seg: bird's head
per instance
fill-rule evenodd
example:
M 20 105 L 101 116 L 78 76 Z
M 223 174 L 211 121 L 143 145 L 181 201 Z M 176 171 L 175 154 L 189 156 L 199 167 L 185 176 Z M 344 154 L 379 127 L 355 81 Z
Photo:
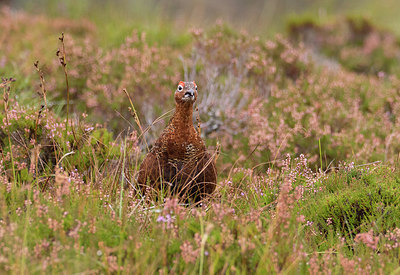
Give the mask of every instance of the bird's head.
M 177 104 L 193 105 L 197 98 L 197 86 L 195 82 L 186 82 L 180 81 L 177 88 L 175 92 L 175 100 Z

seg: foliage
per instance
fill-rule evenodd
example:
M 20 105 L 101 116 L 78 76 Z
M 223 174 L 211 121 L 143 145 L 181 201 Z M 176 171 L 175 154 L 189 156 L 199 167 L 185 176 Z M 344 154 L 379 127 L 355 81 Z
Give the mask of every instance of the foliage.
M 5 272 L 36 273 L 168 273 L 389 273 L 399 267 L 400 224 L 398 155 L 400 151 L 400 127 L 396 116 L 400 111 L 398 90 L 399 80 L 398 46 L 395 35 L 363 19 L 349 19 L 335 25 L 298 22 L 289 28 L 289 37 L 279 35 L 267 40 L 245 32 L 239 32 L 219 21 L 210 29 L 194 28 L 180 36 L 183 42 L 172 44 L 148 38 L 143 30 L 135 30 L 123 40 L 103 48 L 101 32 L 91 21 L 54 18 L 5 9 L 1 13 L 0 42 L 1 105 L 5 107 L 0 116 L 0 270 Z M 160 132 L 173 104 L 173 91 L 177 82 L 185 78 L 196 81 L 199 87 L 198 105 L 202 134 L 210 150 L 222 148 L 217 164 L 219 171 L 218 186 L 212 198 L 197 206 L 180 204 L 177 199 L 161 197 L 153 201 L 136 192 L 136 174 L 141 160 Z M 62 30 L 66 33 L 56 60 L 57 37 Z M 70 112 L 66 119 L 67 104 Z

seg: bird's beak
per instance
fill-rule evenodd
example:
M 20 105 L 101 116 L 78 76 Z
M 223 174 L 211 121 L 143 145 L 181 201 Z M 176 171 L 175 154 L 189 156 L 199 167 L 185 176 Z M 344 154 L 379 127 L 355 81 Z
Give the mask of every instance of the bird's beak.
M 184 98 L 188 98 L 193 99 L 194 97 L 194 91 L 195 90 L 191 89 L 187 91 L 186 91 L 184 95 Z

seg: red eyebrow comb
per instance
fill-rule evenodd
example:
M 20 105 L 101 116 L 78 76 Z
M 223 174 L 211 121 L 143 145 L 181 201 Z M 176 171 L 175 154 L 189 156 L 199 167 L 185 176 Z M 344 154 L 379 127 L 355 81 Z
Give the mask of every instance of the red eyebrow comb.
M 180 81 L 178 85 L 182 85 L 184 88 L 185 85 L 183 81 Z
M 193 83 L 196 87 L 197 85 L 194 80 Z

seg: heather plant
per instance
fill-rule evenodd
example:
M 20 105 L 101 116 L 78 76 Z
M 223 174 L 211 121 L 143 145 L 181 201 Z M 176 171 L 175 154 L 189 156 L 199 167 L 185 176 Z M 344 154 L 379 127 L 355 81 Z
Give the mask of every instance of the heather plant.
M 317 227 L 318 221 L 309 219 L 307 203 L 331 192 L 322 188 L 314 192 L 305 192 L 310 184 L 337 179 L 335 173 L 322 178 L 317 174 L 310 174 L 308 161 L 302 158 L 292 161 L 288 157 L 282 165 L 281 173 L 277 168 L 269 172 L 271 177 L 270 186 L 265 186 L 265 178 L 250 175 L 250 171 L 244 172 L 239 170 L 232 172 L 232 183 L 220 185 L 221 198 L 206 202 L 200 207 L 180 205 L 177 199 L 168 198 L 164 201 L 154 202 L 152 206 L 147 206 L 130 190 L 119 189 L 119 185 L 115 185 L 117 196 L 110 196 L 108 191 L 101 185 L 95 188 L 87 183 L 77 170 L 68 172 L 61 168 L 55 168 L 54 182 L 48 192 L 44 192 L 33 185 L 13 190 L 2 176 L 1 195 L 2 216 L 7 208 L 11 210 L 7 220 L 3 219 L 0 225 L 1 251 L 3 256 L 0 267 L 5 270 L 13 268 L 36 270 L 43 272 L 66 270 L 80 272 L 88 270 L 96 270 L 106 272 L 143 272 L 147 270 L 153 272 L 202 270 L 210 273 L 227 271 L 258 272 L 301 272 L 332 269 L 347 270 L 352 263 L 359 268 L 369 268 L 376 270 L 369 258 L 374 257 L 377 266 L 383 270 L 390 270 L 397 243 L 395 227 L 379 238 L 375 228 L 373 232 L 367 227 L 360 227 L 360 232 L 347 242 L 355 248 L 353 253 L 342 242 L 349 232 L 334 231 L 334 226 L 329 229 L 332 240 L 327 244 Z M 385 247 L 386 259 L 375 255 L 374 251 L 380 247 Z M 275 190 L 274 196 L 266 196 L 259 188 L 263 191 Z M 366 169 L 353 168 L 352 173 L 361 174 Z M 317 244 L 323 256 L 312 253 Z M 338 258 L 331 250 L 337 248 L 342 251 Z M 331 184 L 339 195 L 342 188 Z M 245 175 L 248 184 L 239 185 Z M 370 169 L 371 176 L 376 170 Z M 21 234 L 29 239 L 20 238 Z M 372 200 L 380 200 L 373 196 Z M 357 258 L 353 261 L 352 254 Z M 12 193 L 13 199 L 8 199 Z
M 47 98 L 50 106 L 57 111 L 66 110 L 65 81 L 64 76 L 60 71 L 60 63 L 54 57 L 57 47 L 61 49 L 60 53 L 68 71 L 70 102 L 70 112 L 79 114 L 84 112 L 89 115 L 88 120 L 94 122 L 100 119 L 107 124 L 110 129 L 120 131 L 130 125 L 127 121 L 130 116 L 127 101 L 122 91 L 124 87 L 134 99 L 145 126 L 151 124 L 157 117 L 163 113 L 161 109 L 155 109 L 149 106 L 158 105 L 162 106 L 171 99 L 170 87 L 179 79 L 179 61 L 173 59 L 174 50 L 167 46 L 160 46 L 152 45 L 147 41 L 145 32 L 133 31 L 122 44 L 110 49 L 101 48 L 95 36 L 97 32 L 96 27 L 88 21 L 78 21 L 58 19 L 52 19 L 37 15 L 32 15 L 21 12 L 16 14 L 6 8 L 2 8 L 2 26 L 1 41 L 8 41 L 0 45 L 2 54 L 1 58 L 0 71 L 3 75 L 13 74 L 19 79 L 25 79 L 16 84 L 18 88 L 22 89 L 21 98 L 25 102 L 35 94 L 25 87 L 36 86 L 39 93 L 40 89 L 38 78 L 32 76 L 33 65 L 36 60 L 40 61 L 42 73 L 46 79 Z M 61 48 L 56 38 L 63 30 L 65 34 L 64 44 Z M 20 65 L 16 69 L 10 70 L 13 66 L 12 62 Z M 157 91 L 158 96 L 154 97 L 150 91 Z M 110 104 L 100 104 L 107 100 Z M 152 131 L 147 136 L 151 139 Z M 41 32 L 31 30 L 46 30 Z M 49 39 L 51 43 L 44 41 Z M 157 129 L 158 125 L 153 128 Z
M 245 130 L 249 133 L 247 146 L 251 148 L 257 148 L 253 155 L 272 160 L 288 152 L 308 154 L 311 160 L 319 166 L 321 159 L 323 167 L 327 167 L 334 160 L 355 158 L 374 161 L 383 159 L 387 161 L 395 161 L 398 150 L 398 145 L 394 136 L 398 136 L 396 122 L 392 116 L 390 104 L 394 87 L 392 84 L 378 79 L 368 79 L 364 76 L 355 75 L 343 70 L 334 71 L 323 69 L 305 77 L 301 77 L 294 83 L 290 84 L 284 89 L 273 90 L 267 102 L 259 99 L 253 101 L 245 113 L 249 122 Z M 376 92 L 385 90 L 381 85 L 389 88 L 384 92 Z
M 18 178 L 18 181 L 38 184 L 44 189 L 49 183 L 49 175 L 58 165 L 62 164 L 70 170 L 77 169 L 83 173 L 87 182 L 91 182 L 95 173 L 99 173 L 99 169 L 111 165 L 111 160 L 119 156 L 120 152 L 111 133 L 101 126 L 95 126 L 85 121 L 85 115 L 71 123 L 67 132 L 66 121 L 59 118 L 50 111 L 43 108 L 25 108 L 14 101 L 5 114 L 0 115 L 3 124 L 0 128 L 0 144 L 2 151 L 2 164 L 6 170 L 16 173 L 11 179 Z M 132 141 L 128 143 L 131 150 L 129 156 L 134 155 L 133 159 L 137 157 L 135 136 Z
M 399 74 L 398 57 L 400 50 L 398 39 L 390 32 L 381 28 L 377 27 L 367 19 L 362 17 L 347 17 L 336 21 L 336 22 L 323 25 L 317 23 L 311 19 L 296 20 L 289 25 L 289 35 L 297 41 L 303 41 L 309 45 L 313 50 L 328 56 L 333 57 L 345 67 L 352 71 L 373 74 Z
M 45 72 L 53 72 L 57 67 L 50 65 L 52 60 L 56 62 L 53 49 L 57 49 L 57 35 L 64 31 L 69 34 L 73 34 L 75 38 L 89 37 L 93 37 L 96 27 L 94 24 L 87 20 L 71 20 L 60 18 L 52 18 L 41 15 L 28 14 L 22 11 L 15 12 L 9 8 L 1 6 L 0 11 L 0 15 L 2 19 L 0 25 L 1 29 L 0 38 L 0 72 L 2 75 L 7 74 L 12 74 L 18 79 L 25 77 L 24 81 L 17 83 L 18 87 L 28 90 L 32 90 L 33 82 L 37 78 L 32 78 L 32 65 L 36 60 L 40 60 L 44 64 L 48 64 L 45 68 Z M 53 85 L 49 83 L 49 89 Z
M 219 139 L 224 148 L 229 148 L 234 159 L 245 159 L 244 151 L 254 151 L 250 158 L 257 164 L 260 160 L 273 161 L 287 153 L 308 154 L 312 162 L 321 164 L 326 168 L 331 161 L 352 158 L 373 161 L 380 159 L 394 161 L 398 152 L 396 122 L 393 118 L 393 94 L 397 81 L 397 77 L 391 77 L 389 82 L 384 76 L 366 76 L 350 72 L 344 68 L 338 66 L 334 71 L 329 63 L 321 63 L 319 59 L 301 44 L 298 48 L 281 36 L 277 36 L 274 41 L 263 41 L 244 32 L 238 34 L 222 24 L 207 32 L 197 28 L 192 31 L 195 39 L 191 55 L 184 63 L 184 70 L 186 77 L 195 77 L 205 87 L 204 96 L 199 103 L 199 109 L 203 123 L 203 134 L 212 139 Z
M 302 49 L 297 49 L 281 36 L 277 36 L 275 41 L 262 41 L 259 37 L 250 35 L 244 31 L 237 33 L 221 22 L 217 22 L 217 26 L 206 32 L 200 29 L 192 30 L 194 40 L 192 52 L 190 57 L 185 65 L 185 77 L 196 78 L 204 87 L 204 94 L 199 104 L 199 109 L 208 120 L 207 124 L 202 124 L 207 134 L 220 130 L 232 134 L 237 132 L 237 128 L 243 127 L 246 118 L 240 115 L 252 101 L 252 97 L 267 99 L 273 88 L 296 79 L 302 74 L 306 73 L 311 65 L 302 54 Z
M 170 55 L 174 53 L 168 47 L 152 46 L 146 40 L 145 33 L 139 33 L 135 31 L 118 47 L 105 52 L 95 49 L 92 41 L 85 41 L 82 46 L 71 40 L 66 45 L 66 50 L 70 50 L 69 55 L 71 59 L 70 64 L 73 69 L 70 71 L 71 83 L 71 96 L 78 110 L 87 110 L 93 119 L 101 119 L 113 129 L 119 131 L 128 125 L 127 121 L 130 116 L 128 111 L 129 103 L 123 92 L 124 87 L 133 99 L 144 124 L 149 125 L 161 114 L 161 110 L 150 108 L 150 106 L 165 106 L 164 102 L 168 101 L 171 97 L 170 88 L 179 78 L 176 65 L 174 65 Z M 153 91 L 157 93 L 157 97 L 152 96 Z M 111 103 L 106 105 L 101 103 L 105 101 Z M 119 120 L 122 124 L 113 125 Z M 119 116 L 118 120 L 112 119 Z
M 43 55 L 42 44 L 32 44 L 33 50 L 29 55 L 31 60 L 39 59 L 41 72 L 46 79 L 46 99 L 48 107 L 57 113 L 65 111 L 68 104 L 72 115 L 88 114 L 88 121 L 95 123 L 100 120 L 116 135 L 126 127 L 136 128 L 136 123 L 131 123 L 129 108 L 131 104 L 123 92 L 124 87 L 132 99 L 144 129 L 149 126 L 143 136 L 150 145 L 162 128 L 172 104 L 171 87 L 181 78 L 195 78 L 199 85 L 201 95 L 198 106 L 201 121 L 202 134 L 210 138 L 208 143 L 215 146 L 218 139 L 224 148 L 229 148 L 230 155 L 223 154 L 221 159 L 225 162 L 246 159 L 245 151 L 253 152 L 244 165 L 251 166 L 281 158 L 287 153 L 305 154 L 318 166 L 321 148 L 324 166 L 327 167 L 330 162 L 351 158 L 373 161 L 382 159 L 393 162 L 398 152 L 396 119 L 394 115 L 397 107 L 396 94 L 397 77 L 382 74 L 367 76 L 350 72 L 345 68 L 337 67 L 333 70 L 330 64 L 320 63 L 321 59 L 300 42 L 292 42 L 280 35 L 267 41 L 245 32 L 236 32 L 220 22 L 211 30 L 192 29 L 192 48 L 181 46 L 177 49 L 148 42 L 144 32 L 134 31 L 122 44 L 109 48 L 102 48 L 97 41 L 95 27 L 89 27 L 85 22 L 70 22 L 79 26 L 68 28 L 64 40 L 69 82 L 70 103 L 66 102 L 65 80 L 56 58 Z M 18 76 L 24 77 L 25 81 L 18 81 L 14 86 L 20 90 L 19 99 L 22 104 L 33 95 L 32 91 L 26 91 L 22 85 L 35 85 L 38 93 L 43 94 L 38 77 L 32 77 L 32 62 L 26 63 L 26 57 L 22 63 L 23 72 L 16 72 Z M 7 10 L 3 10 L 4 17 L 9 19 L 3 28 L 11 30 L 14 23 L 19 25 L 36 24 L 39 29 L 51 24 L 58 27 L 57 19 L 52 20 L 38 16 L 29 17 L 22 13 L 15 17 Z M 7 49 L 5 58 L 22 58 L 11 54 L 11 49 Z M 21 36 L 26 32 L 17 28 L 16 32 Z M 4 68 L 10 68 L 10 63 L 5 59 Z M 57 40 L 54 34 L 54 50 L 57 49 Z M 368 23 L 373 31 L 379 32 L 372 24 Z M 39 41 L 32 33 L 31 41 Z M 152 96 L 152 90 L 157 91 L 157 97 Z M 70 21 L 63 20 L 65 26 Z M 161 119 L 155 119 L 164 114 Z

